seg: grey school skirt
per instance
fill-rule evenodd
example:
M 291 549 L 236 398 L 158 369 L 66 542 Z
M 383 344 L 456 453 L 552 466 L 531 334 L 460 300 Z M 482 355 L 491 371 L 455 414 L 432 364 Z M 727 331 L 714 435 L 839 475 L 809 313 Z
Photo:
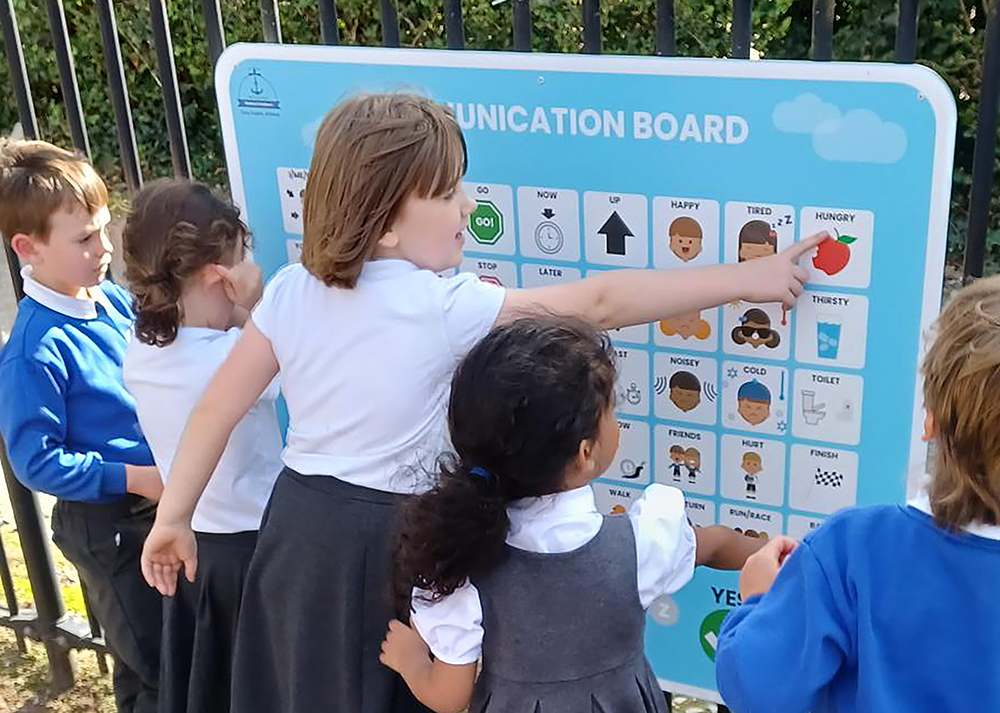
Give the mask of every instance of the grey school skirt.
M 246 581 L 236 640 L 232 698 L 232 713 L 425 713 L 429 711 L 414 699 L 401 678 L 379 662 L 380 646 L 390 619 L 396 616 L 391 587 L 394 515 L 405 496 L 353 485 L 329 476 L 305 476 L 286 468 L 276 482 L 264 519 Z
M 173 597 L 163 597 L 163 630 L 158 713 L 228 713 L 230 709 L 231 679 L 235 636 L 246 575 L 255 547 L 257 531 L 224 534 L 195 532 L 198 545 L 198 568 L 195 583 L 188 582 L 182 574 L 178 576 L 177 591 Z

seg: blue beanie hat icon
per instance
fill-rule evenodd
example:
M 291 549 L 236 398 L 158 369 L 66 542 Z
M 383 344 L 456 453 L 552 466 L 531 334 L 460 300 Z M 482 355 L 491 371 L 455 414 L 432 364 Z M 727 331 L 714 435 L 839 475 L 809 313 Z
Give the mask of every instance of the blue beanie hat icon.
M 758 402 L 771 403 L 771 395 L 769 390 L 766 386 L 755 379 L 745 383 L 739 388 L 737 398 L 740 400 L 745 399 Z

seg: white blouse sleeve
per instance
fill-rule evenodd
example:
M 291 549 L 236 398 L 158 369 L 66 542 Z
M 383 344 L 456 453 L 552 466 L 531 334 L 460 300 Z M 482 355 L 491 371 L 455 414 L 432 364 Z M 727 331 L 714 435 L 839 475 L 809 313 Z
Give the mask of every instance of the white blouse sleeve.
M 497 320 L 507 292 L 504 288 L 481 281 L 474 273 L 461 273 L 454 277 L 437 279 L 441 280 L 444 321 L 444 325 L 452 352 L 457 358 L 461 358 L 480 340 L 487 334 Z
M 450 594 L 434 603 L 422 598 L 428 594 L 421 589 L 413 589 L 411 622 L 437 659 L 452 665 L 462 665 L 476 662 L 480 658 L 484 632 L 482 626 L 482 609 L 478 591 L 469 581 Z
M 222 365 L 241 337 L 243 330 L 239 327 L 232 327 L 226 331 L 225 353 L 219 361 L 218 366 Z M 258 402 L 272 402 L 276 401 L 280 394 L 280 374 L 278 374 L 264 390 L 258 400 Z
M 628 514 L 635 534 L 637 557 L 637 582 L 640 601 L 644 609 L 649 607 L 654 600 L 663 595 L 675 592 L 685 585 L 693 576 L 696 559 L 696 541 L 694 531 L 687 518 L 683 493 L 678 489 L 660 484 L 653 484 L 647 488 L 641 498 L 630 507 Z
M 269 341 L 275 342 L 275 329 L 281 325 L 283 319 L 287 319 L 287 315 L 283 314 L 284 305 L 281 297 L 280 288 L 296 271 L 305 269 L 298 263 L 294 263 L 286 266 L 279 270 L 265 286 L 262 297 L 252 311 L 251 318 L 255 326 Z

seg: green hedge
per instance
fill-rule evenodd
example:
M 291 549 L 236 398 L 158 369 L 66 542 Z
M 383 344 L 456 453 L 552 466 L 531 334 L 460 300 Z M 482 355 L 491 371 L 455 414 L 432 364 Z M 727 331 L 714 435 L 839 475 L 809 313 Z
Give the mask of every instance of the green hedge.
M 937 0 L 921 5 L 918 57 L 948 80 L 959 106 L 960 128 L 956 159 L 950 244 L 957 249 L 964 239 L 985 20 L 984 0 Z M 200 0 L 172 0 L 168 9 L 191 158 L 197 178 L 225 187 L 226 179 Z M 118 0 L 116 10 L 143 173 L 146 178 L 170 174 L 170 156 L 146 0 Z M 99 30 L 92 0 L 64 0 L 81 92 L 95 162 L 112 183 L 121 183 L 114 118 L 108 95 Z M 41 133 L 46 139 L 67 145 L 70 141 L 45 10 L 35 1 L 14 0 Z M 838 60 L 892 61 L 895 30 L 896 0 L 838 0 L 833 49 Z M 755 3 L 753 18 L 753 46 L 764 58 L 803 58 L 808 56 L 812 0 L 769 0 Z M 683 55 L 717 57 L 729 54 L 731 0 L 676 0 L 677 51 Z M 602 19 L 605 52 L 649 55 L 654 50 L 655 0 L 603 0 Z M 536 51 L 577 52 L 582 46 L 581 0 L 533 0 L 533 46 Z M 509 50 L 512 45 L 510 0 L 464 0 L 463 7 L 467 48 Z M 399 0 L 400 40 L 405 47 L 444 47 L 446 42 L 442 0 Z M 345 44 L 377 45 L 381 39 L 378 0 L 338 0 L 341 41 Z M 283 40 L 289 43 L 319 43 L 319 20 L 316 0 L 279 0 Z M 227 41 L 262 41 L 258 0 L 221 0 Z M 5 60 L 0 67 L 0 130 L 7 131 L 18 120 Z M 1000 252 L 1000 189 L 994 192 L 990 243 L 995 254 Z

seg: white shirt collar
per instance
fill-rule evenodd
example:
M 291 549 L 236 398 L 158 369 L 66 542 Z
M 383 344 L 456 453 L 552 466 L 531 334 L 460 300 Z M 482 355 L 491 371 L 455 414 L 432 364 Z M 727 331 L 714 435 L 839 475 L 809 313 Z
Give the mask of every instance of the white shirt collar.
M 1000 526 L 996 525 L 988 525 L 980 523 L 972 523 L 961 528 L 968 533 L 983 538 L 1000 541 Z M 926 489 L 922 489 L 906 504 L 924 513 L 933 517 L 933 513 L 929 499 L 929 495 Z
M 593 491 L 589 484 L 575 489 L 538 497 L 521 499 L 510 504 L 507 509 L 511 527 L 506 540 L 508 544 L 519 549 L 544 553 L 565 552 L 575 550 L 591 539 L 601 527 L 603 518 L 597 508 Z
M 389 258 L 382 258 L 366 261 L 362 267 L 361 277 L 364 279 L 383 279 L 390 278 L 420 270 L 418 266 L 406 260 Z
M 87 289 L 92 299 L 82 299 L 60 293 L 46 286 L 33 278 L 33 267 L 29 265 L 24 265 L 21 270 L 24 293 L 47 308 L 70 317 L 81 319 L 92 319 L 97 318 L 96 301 L 100 301 L 107 310 L 110 306 L 107 297 L 99 287 L 94 287 Z

